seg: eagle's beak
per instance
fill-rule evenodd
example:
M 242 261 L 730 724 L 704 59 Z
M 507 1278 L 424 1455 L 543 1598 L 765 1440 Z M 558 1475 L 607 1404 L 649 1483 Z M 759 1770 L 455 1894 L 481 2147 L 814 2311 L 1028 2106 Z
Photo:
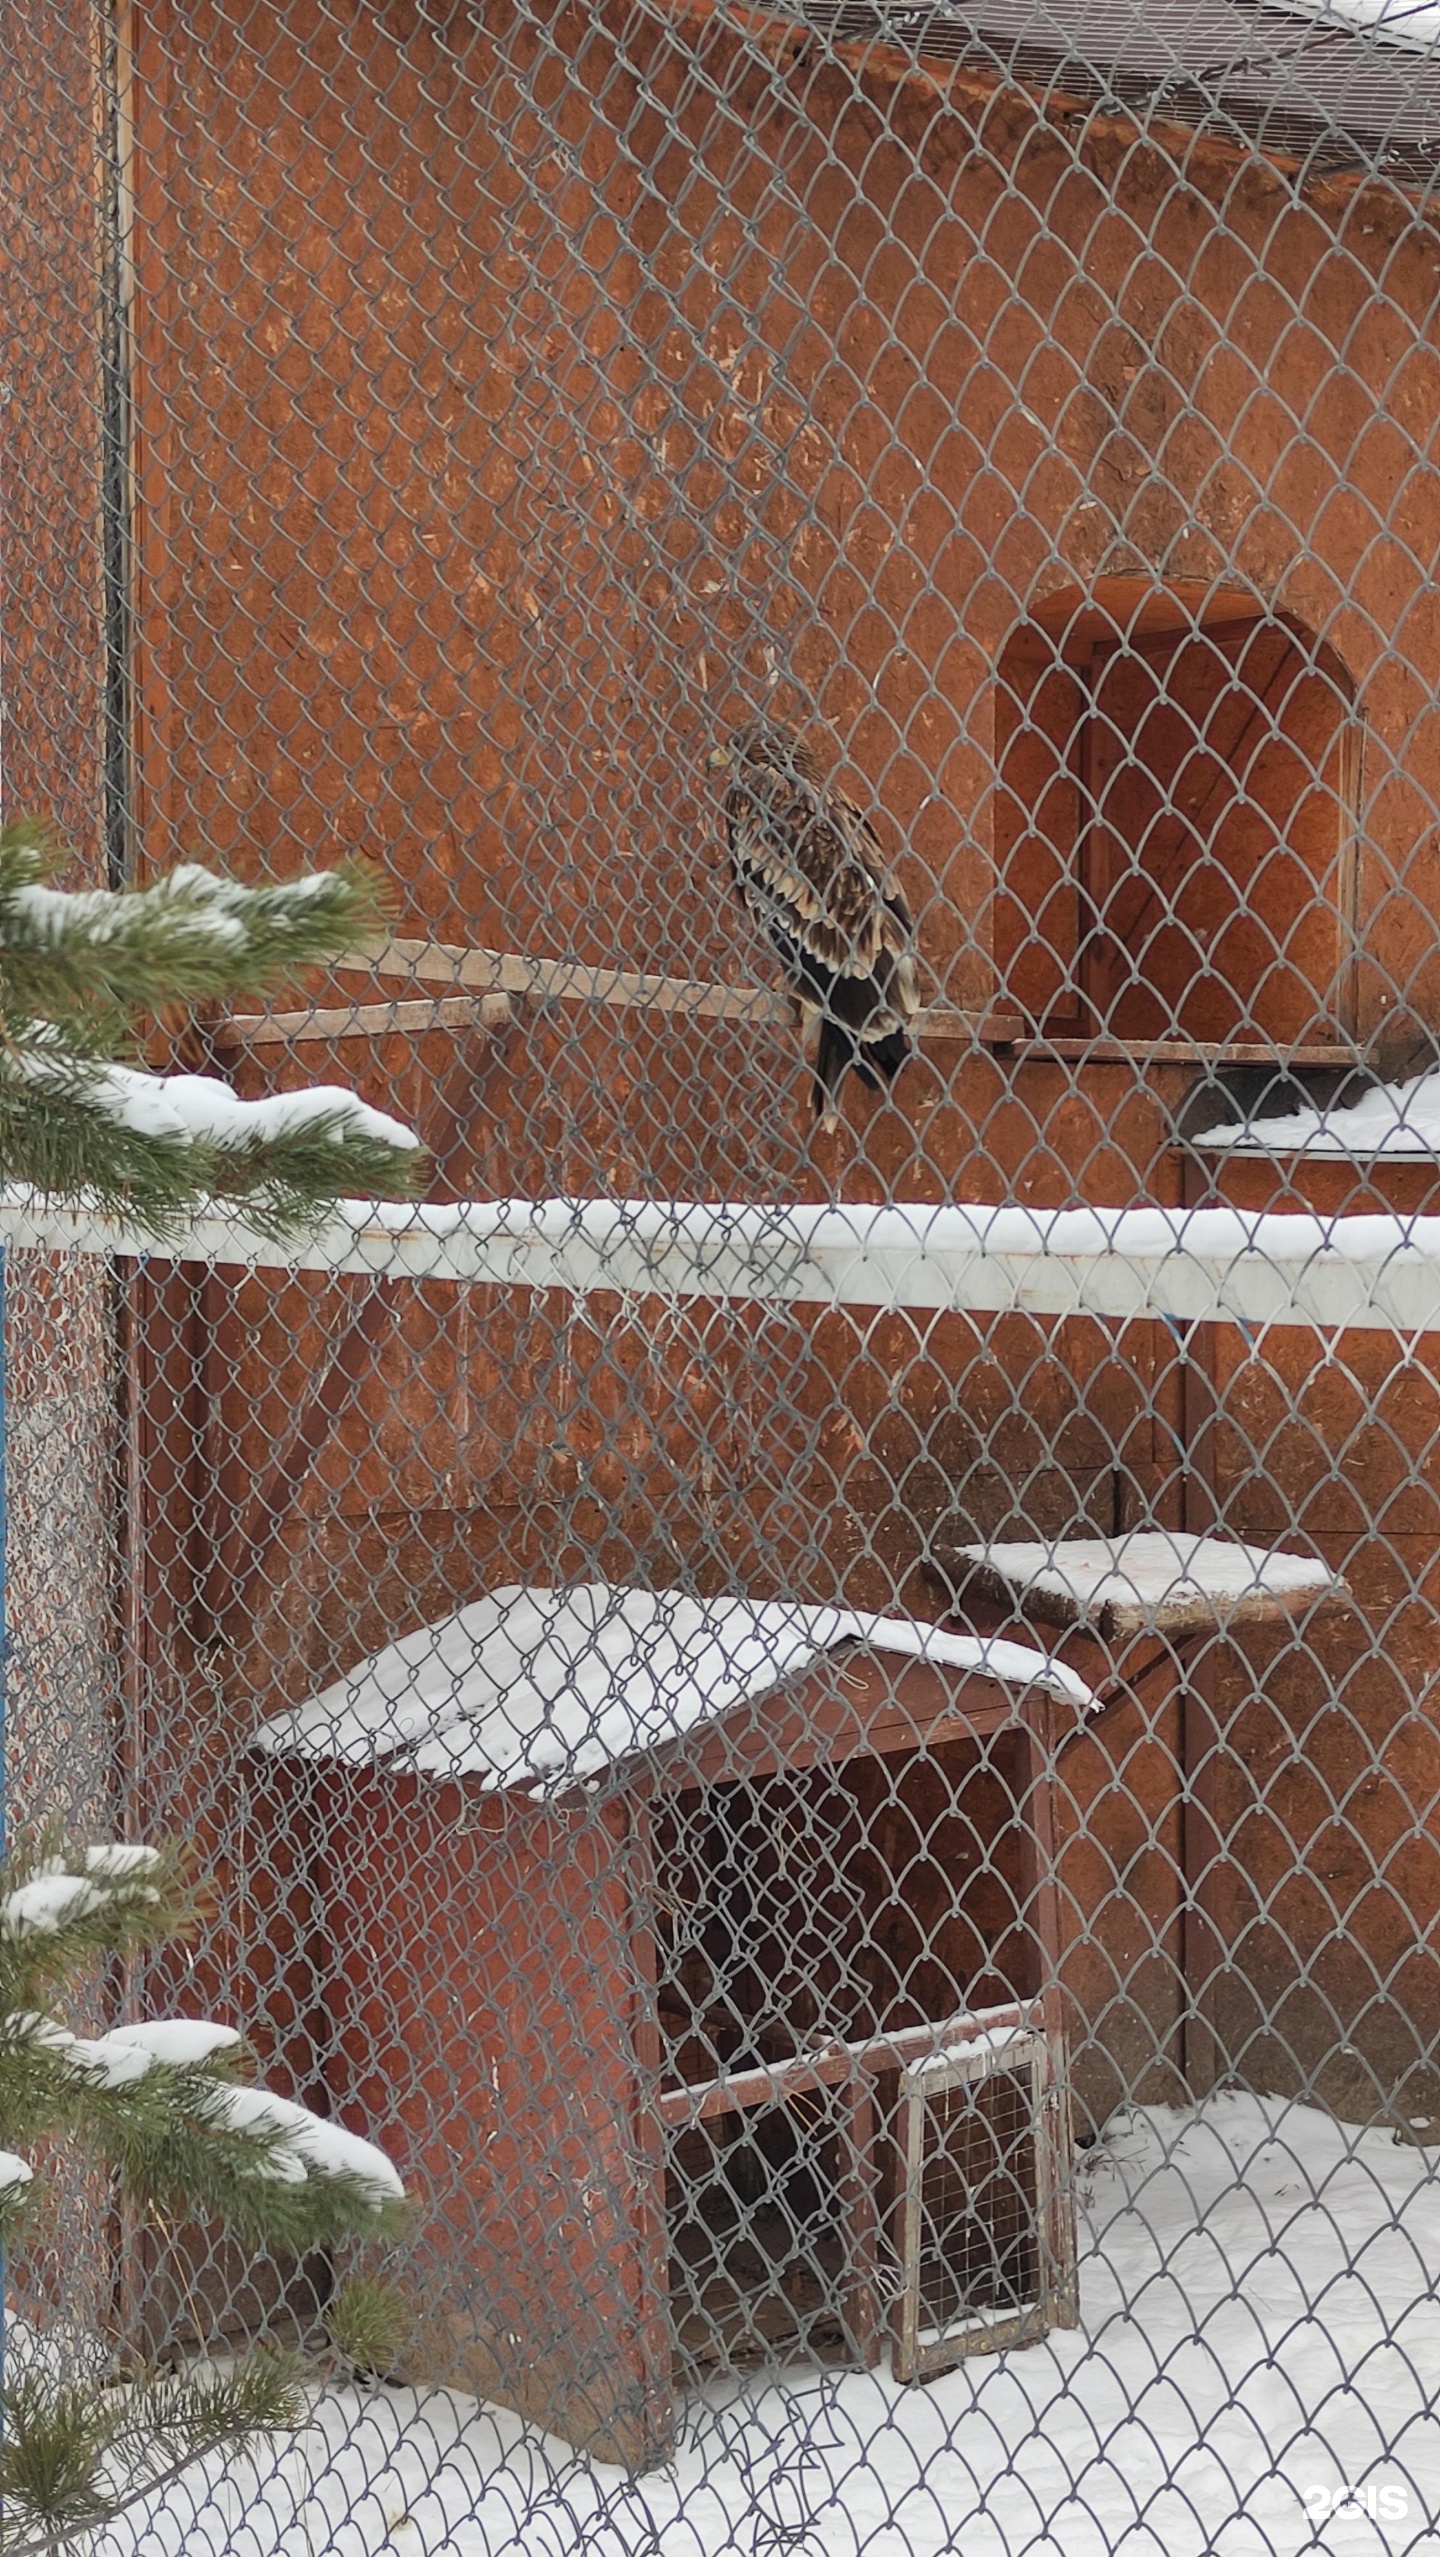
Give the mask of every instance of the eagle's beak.
M 729 768 L 733 760 L 730 748 L 725 745 L 717 745 L 709 751 L 705 759 L 707 769 L 718 772 Z

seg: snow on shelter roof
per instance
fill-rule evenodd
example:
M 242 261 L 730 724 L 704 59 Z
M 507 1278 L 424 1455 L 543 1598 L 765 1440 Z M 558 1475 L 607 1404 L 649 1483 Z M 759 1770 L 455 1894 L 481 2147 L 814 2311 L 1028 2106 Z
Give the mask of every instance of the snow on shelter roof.
M 842 1642 L 988 1676 L 1015 1688 L 1043 1687 L 1084 1711 L 1095 1703 L 1089 1687 L 1067 1667 L 1020 1643 L 948 1633 L 924 1622 L 779 1601 L 717 1598 L 590 1584 L 566 1590 L 507 1586 L 381 1649 L 304 1704 L 261 1724 L 254 1745 L 273 1755 L 295 1754 L 361 1767 L 388 1763 L 426 1774 L 480 1776 L 488 1788 L 525 1787 L 550 1791 L 656 1748 L 768 1692 Z

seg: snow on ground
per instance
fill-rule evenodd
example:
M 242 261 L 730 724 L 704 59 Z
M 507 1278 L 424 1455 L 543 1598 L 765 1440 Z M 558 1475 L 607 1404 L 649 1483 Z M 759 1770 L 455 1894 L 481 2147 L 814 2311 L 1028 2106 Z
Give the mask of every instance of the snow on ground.
M 1083 2167 L 1082 2329 L 1015 2354 L 978 2360 L 925 2389 L 898 2390 L 884 2373 L 814 2374 L 692 2403 L 676 2463 L 637 2482 L 589 2465 L 508 2415 L 441 2392 L 335 2391 L 317 2398 L 312 2430 L 277 2452 L 215 2472 L 208 2501 L 195 2473 L 143 2522 L 114 2526 L 92 2545 L 102 2557 L 425 2557 L 869 2557 L 1295 2557 L 1303 2548 L 1345 2557 L 1440 2548 L 1440 2154 L 1276 2100 L 1222 2093 L 1195 2114 L 1139 2109 L 1117 2117 Z

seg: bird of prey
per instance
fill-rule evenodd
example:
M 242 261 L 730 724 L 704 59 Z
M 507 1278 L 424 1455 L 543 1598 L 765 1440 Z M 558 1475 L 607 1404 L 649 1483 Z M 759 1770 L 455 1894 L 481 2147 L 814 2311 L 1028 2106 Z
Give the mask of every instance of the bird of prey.
M 744 727 L 707 757 L 710 768 L 729 774 L 725 803 L 727 841 L 734 884 L 778 955 L 807 1027 L 820 1022 L 813 1074 L 816 1114 L 827 1129 L 838 1125 L 838 1093 L 849 1070 L 872 1090 L 894 1075 L 910 1051 L 909 1025 L 920 1007 L 914 921 L 867 818 L 824 774 L 811 748 L 786 726 L 761 720 Z

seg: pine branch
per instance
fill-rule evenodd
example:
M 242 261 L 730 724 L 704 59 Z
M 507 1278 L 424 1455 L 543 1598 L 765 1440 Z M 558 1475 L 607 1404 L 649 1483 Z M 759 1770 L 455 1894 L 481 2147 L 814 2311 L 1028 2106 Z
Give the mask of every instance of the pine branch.
M 150 1075 L 127 1061 L 142 1019 L 242 992 L 265 993 L 306 968 L 340 958 L 381 919 L 384 901 L 376 885 L 352 863 L 283 883 L 249 887 L 189 864 L 145 888 L 67 892 L 51 885 L 62 855 L 32 826 L 0 830 L 0 1179 L 97 1207 L 163 1242 L 209 1197 L 233 1202 L 260 1233 L 281 1240 L 302 1234 L 345 1193 L 406 1197 L 415 1191 L 426 1167 L 423 1151 L 409 1130 L 337 1086 L 243 1102 L 218 1078 Z
M 182 1858 L 173 1846 L 77 1843 L 52 1828 L 15 1847 L 0 1867 L 0 2036 L 5 2034 L 5 2018 L 46 2007 L 59 1987 L 72 1980 L 99 1954 L 137 1951 L 186 1937 L 192 1930 L 199 1912 L 198 1897 L 185 1878 Z M 0 2142 L 7 2137 L 3 2081 L 0 2077 Z
M 60 1023 L 81 1054 L 110 1054 L 138 1017 L 280 987 L 311 966 L 334 962 L 382 920 L 387 902 L 379 881 L 350 861 L 288 882 L 248 886 L 188 863 L 148 886 L 116 890 L 60 891 L 51 884 L 67 857 L 39 825 L 30 822 L 0 830 L 0 1025 L 11 1038 L 32 1020 Z
M 238 2085 L 214 2072 L 175 2072 L 134 2088 L 99 2092 L 77 2137 L 115 2173 L 121 2189 L 132 2201 L 216 2217 L 241 2242 L 301 2255 L 349 2237 L 395 2237 L 408 2225 L 401 2185 L 381 2153 L 262 2088 Z
M 414 2322 L 409 2304 L 393 2283 L 375 2276 L 351 2274 L 337 2286 L 324 2308 L 324 2327 L 334 2354 L 355 2373 L 386 2378 L 399 2368 Z
M 176 1233 L 200 1201 L 216 1197 L 239 1205 L 256 1230 L 280 1241 L 303 1232 L 341 1196 L 408 1196 L 422 1183 L 428 1158 L 408 1129 L 336 1086 L 245 1102 L 211 1078 L 148 1076 L 128 1067 L 62 1059 L 52 1052 L 24 1060 L 24 1071 L 0 1054 L 0 1177 L 68 1200 L 86 1200 L 162 1241 Z
M 254 2056 L 234 2028 L 192 2018 L 116 2027 L 89 2039 L 64 2027 L 52 2013 L 55 1994 L 108 1951 L 162 1942 L 189 1931 L 199 1907 L 177 1852 L 140 1844 L 80 1844 L 51 1829 L 0 1866 L 0 2139 L 32 2142 L 46 2134 L 68 2137 L 106 2165 L 117 2190 L 142 2209 L 217 2216 L 242 2241 L 301 2254 L 355 2236 L 392 2236 L 405 2225 L 403 2187 L 389 2159 L 370 2143 L 247 2080 Z M 167 2376 L 65 2378 L 63 2370 L 12 2358 L 0 2404 L 0 2548 L 7 2557 L 52 2557 L 166 2488 L 198 2458 L 301 2423 L 305 2406 L 300 2363 L 261 2352 L 228 2369 Z M 337 2298 L 337 2348 L 381 2356 L 401 2330 L 382 2286 L 355 2280 Z M 26 2158 L 0 2146 L 0 2231 L 12 2220 L 34 2182 Z
M 104 2461 L 124 2423 L 123 2409 L 91 2384 L 55 2385 L 36 2372 L 24 2372 L 8 2381 L 0 2397 L 0 2512 L 43 2525 L 37 2545 L 45 2550 L 81 2530 L 92 2529 L 110 2517 L 110 2503 L 102 2482 Z M 0 2545 L 10 2554 L 9 2529 Z
M 129 2199 L 218 2216 L 242 2240 L 304 2252 L 350 2235 L 394 2235 L 403 2224 L 401 2181 L 380 2150 L 269 2091 L 241 2083 L 254 2058 L 234 2029 L 193 2019 L 117 2028 L 96 2038 L 80 2037 L 56 2021 L 51 2011 L 56 1992 L 100 1954 L 172 1941 L 192 1928 L 198 1904 L 173 1848 L 68 1843 L 51 1834 L 0 1872 L 0 2150 L 21 2151 L 46 2135 L 74 2138 L 108 2167 Z
M 0 2507 L 9 2526 L 0 2532 L 3 2557 L 48 2557 L 163 2490 L 198 2460 L 221 2448 L 236 2449 L 268 2432 L 296 2430 L 306 2413 L 301 2367 L 292 2357 L 263 2352 L 248 2356 L 232 2370 L 152 2377 L 121 2384 L 53 2385 L 37 2374 L 24 2374 L 0 2395 L 4 2418 L 0 2457 Z

